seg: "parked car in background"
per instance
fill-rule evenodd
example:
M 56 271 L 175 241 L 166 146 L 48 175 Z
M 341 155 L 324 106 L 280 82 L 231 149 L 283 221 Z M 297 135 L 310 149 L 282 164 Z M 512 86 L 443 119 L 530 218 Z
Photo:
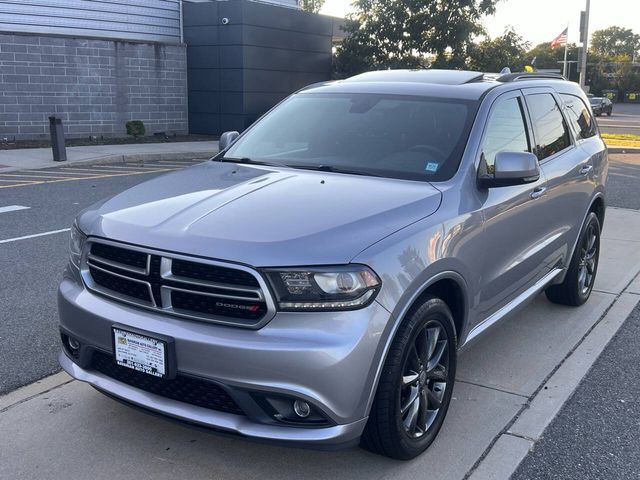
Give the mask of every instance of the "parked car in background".
M 589 100 L 594 115 L 599 116 L 606 114 L 608 116 L 612 116 L 613 104 L 608 98 L 604 97 L 590 97 Z
M 431 445 L 442 425 L 452 397 L 459 351 L 544 290 L 550 301 L 578 307 L 588 300 L 596 279 L 604 214 L 608 158 L 583 90 L 559 76 L 535 73 L 487 75 L 478 72 L 424 70 L 371 72 L 347 80 L 313 85 L 290 96 L 242 134 L 227 132 L 220 139 L 221 152 L 210 161 L 148 181 L 85 210 L 77 217 L 71 232 L 71 258 L 58 292 L 62 346 L 60 364 L 70 375 L 123 402 L 191 424 L 262 440 L 330 448 L 360 443 L 372 451 L 398 459 L 412 459 Z

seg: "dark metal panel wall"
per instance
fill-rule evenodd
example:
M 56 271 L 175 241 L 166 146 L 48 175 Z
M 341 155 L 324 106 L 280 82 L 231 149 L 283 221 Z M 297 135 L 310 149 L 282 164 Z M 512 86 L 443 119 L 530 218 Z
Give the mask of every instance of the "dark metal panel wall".
M 184 3 L 184 27 L 185 41 L 188 45 L 188 62 L 190 129 L 194 133 L 219 133 L 229 130 L 243 130 L 270 108 L 289 94 L 306 85 L 330 79 L 331 74 L 333 22 L 331 18 L 291 9 L 244 0 L 231 0 L 224 2 Z

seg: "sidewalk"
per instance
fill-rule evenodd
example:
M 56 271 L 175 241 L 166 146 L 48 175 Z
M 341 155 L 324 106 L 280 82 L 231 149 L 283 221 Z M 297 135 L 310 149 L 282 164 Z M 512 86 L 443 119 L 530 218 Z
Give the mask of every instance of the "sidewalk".
M 73 147 L 67 147 L 67 162 L 54 162 L 51 148 L 16 149 L 8 150 L 0 150 L 0 172 L 4 173 L 15 170 L 48 168 L 61 166 L 73 163 L 95 163 L 138 162 L 144 162 L 164 160 L 206 159 L 218 152 L 218 141 L 203 141 L 198 142 L 130 144 L 120 145 L 104 145 Z
M 147 478 L 292 479 L 443 479 L 499 480 L 508 478 L 545 430 L 640 299 L 637 275 L 640 270 L 640 212 L 611 207 L 607 212 L 602 244 L 601 263 L 593 295 L 585 307 L 573 308 L 550 304 L 542 294 L 526 308 L 482 338 L 461 355 L 450 411 L 439 436 L 427 453 L 412 461 L 397 462 L 357 449 L 335 452 L 304 450 L 259 444 L 242 439 L 222 437 L 188 429 L 124 406 L 61 373 L 0 397 L 0 478 L 90 478 L 94 480 Z

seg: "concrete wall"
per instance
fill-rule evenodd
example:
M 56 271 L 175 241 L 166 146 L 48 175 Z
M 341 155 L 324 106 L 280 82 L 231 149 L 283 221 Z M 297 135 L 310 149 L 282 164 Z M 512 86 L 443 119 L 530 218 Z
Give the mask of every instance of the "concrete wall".
M 129 120 L 143 120 L 149 134 L 158 131 L 184 133 L 188 130 L 186 60 L 186 47 L 182 45 L 152 44 L 110 40 L 96 40 L 65 37 L 0 33 L 0 137 L 27 139 L 46 137 L 48 133 L 48 116 L 55 114 L 63 119 L 66 133 L 70 136 L 125 136 L 124 123 Z
M 98 37 L 171 43 L 180 43 L 180 0 L 19 0 L 1 0 L 0 5 L 0 31 L 23 32 L 42 34 L 55 34 L 88 37 Z
M 279 101 L 294 91 L 309 84 L 330 79 L 331 75 L 333 20 L 329 17 L 303 12 L 299 10 L 242 0 L 231 0 L 223 2 L 184 3 L 184 29 L 185 41 L 188 45 L 189 119 L 191 132 L 214 134 L 229 130 L 243 130 Z M 223 24 L 223 19 L 228 19 L 228 24 Z

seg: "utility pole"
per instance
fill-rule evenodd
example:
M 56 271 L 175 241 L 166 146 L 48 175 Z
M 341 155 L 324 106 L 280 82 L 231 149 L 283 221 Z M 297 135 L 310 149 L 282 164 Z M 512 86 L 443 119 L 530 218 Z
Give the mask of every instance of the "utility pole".
M 580 62 L 580 76 L 579 80 L 580 86 L 584 89 L 586 82 L 587 54 L 588 43 L 589 33 L 589 22 L 590 4 L 590 0 L 586 0 L 586 9 L 584 13 L 583 20 L 581 23 L 581 30 L 580 34 L 582 43 L 581 57 Z
M 565 43 L 564 57 L 563 68 L 563 76 L 568 79 L 568 65 L 567 61 L 568 51 L 568 31 L 569 26 L 567 24 L 567 37 Z

